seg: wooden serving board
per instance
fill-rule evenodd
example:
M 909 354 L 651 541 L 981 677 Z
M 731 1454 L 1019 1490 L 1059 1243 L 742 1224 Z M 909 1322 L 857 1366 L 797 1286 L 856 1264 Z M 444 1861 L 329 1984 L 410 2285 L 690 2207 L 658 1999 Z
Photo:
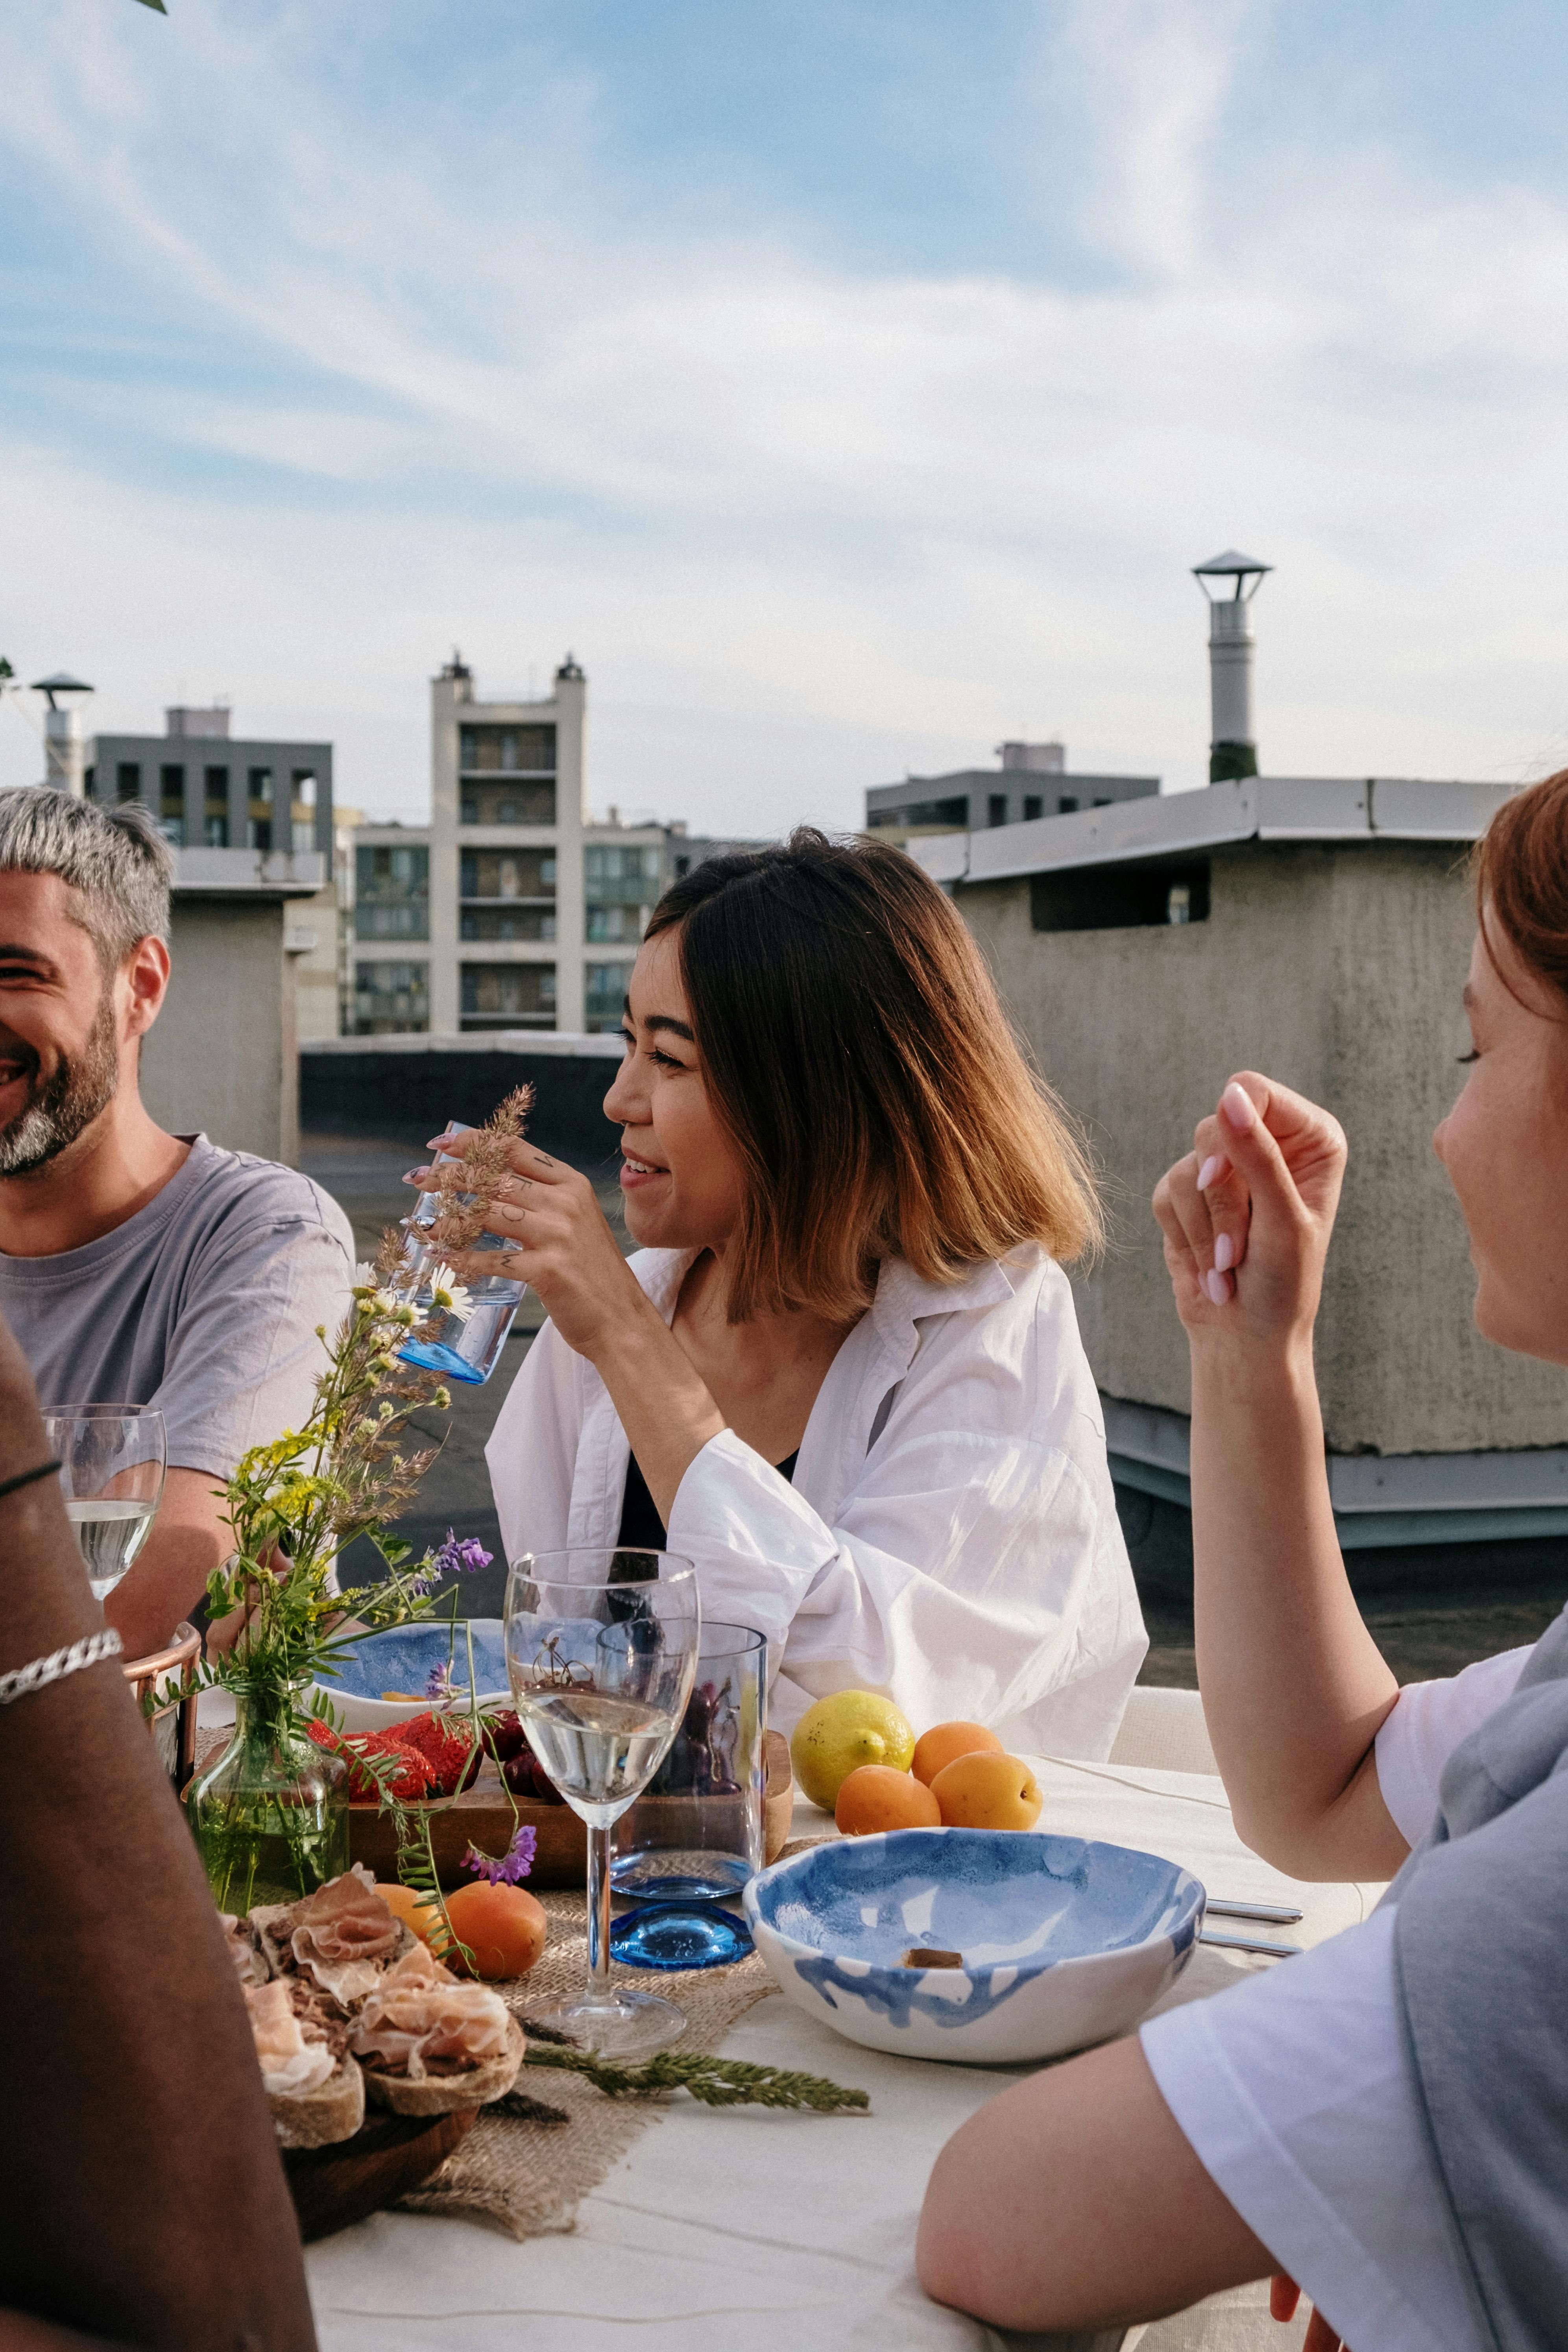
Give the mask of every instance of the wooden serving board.
M 443 1889 L 469 1882 L 461 1862 L 470 1842 L 493 1854 L 503 1852 L 513 1832 L 513 1812 L 495 1766 L 487 1759 L 474 1783 L 453 1801 L 408 1810 L 430 1814 L 432 1847 Z M 516 1804 L 517 1823 L 535 1829 L 535 1856 L 527 1884 L 537 1889 L 583 1885 L 586 1874 L 586 1828 L 567 1805 L 548 1805 L 519 1799 Z M 788 1744 L 782 1733 L 765 1733 L 764 1861 L 775 1861 L 788 1838 L 793 1816 L 794 1792 Z M 351 1858 L 382 1879 L 396 1876 L 396 1838 L 392 1820 L 372 1802 L 349 1807 Z M 700 1841 L 681 1838 L 680 1824 L 699 1804 L 722 1803 L 724 1800 L 674 1798 L 655 1801 L 669 1816 L 658 1826 L 671 1845 Z
M 413 2117 L 373 2110 L 359 2131 L 347 2141 L 317 2148 L 282 2150 L 282 2159 L 304 2242 L 312 2242 L 368 2217 L 428 2178 L 469 2132 L 480 2110 L 472 2108 L 432 2117 Z

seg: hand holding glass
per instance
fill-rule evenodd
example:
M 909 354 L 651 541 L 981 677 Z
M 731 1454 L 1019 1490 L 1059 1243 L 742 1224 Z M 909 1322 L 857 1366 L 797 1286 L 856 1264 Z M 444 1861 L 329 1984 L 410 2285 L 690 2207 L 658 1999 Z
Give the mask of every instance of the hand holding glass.
M 647 1784 L 677 1736 L 691 1691 L 701 1634 L 696 1572 L 676 1555 L 604 1549 L 580 1549 L 521 1557 L 510 1569 L 506 1601 L 505 1632 L 509 1676 L 518 1715 L 533 1752 L 565 1801 L 588 1825 L 588 1979 L 579 2000 L 539 2014 L 536 2021 L 604 2054 L 625 2059 L 649 2055 L 677 2038 L 686 2020 L 676 2005 L 650 1994 L 611 1987 L 609 1953 L 609 1847 L 611 1825 Z
M 166 1433 L 163 1412 L 153 1406 L 111 1402 L 68 1404 L 44 1412 L 46 1437 L 51 1454 L 61 1459 L 61 1486 L 95 1597 L 102 1601 L 123 1578 L 144 1543 L 161 1498 L 166 1463 Z

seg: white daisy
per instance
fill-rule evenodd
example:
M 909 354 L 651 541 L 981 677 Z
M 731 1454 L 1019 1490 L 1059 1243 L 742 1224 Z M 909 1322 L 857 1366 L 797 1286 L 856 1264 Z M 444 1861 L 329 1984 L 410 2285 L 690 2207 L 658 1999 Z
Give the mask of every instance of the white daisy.
M 434 1305 L 465 1321 L 471 1316 L 473 1301 L 470 1291 L 458 1279 L 450 1267 L 443 1264 L 434 1266 L 428 1276 Z

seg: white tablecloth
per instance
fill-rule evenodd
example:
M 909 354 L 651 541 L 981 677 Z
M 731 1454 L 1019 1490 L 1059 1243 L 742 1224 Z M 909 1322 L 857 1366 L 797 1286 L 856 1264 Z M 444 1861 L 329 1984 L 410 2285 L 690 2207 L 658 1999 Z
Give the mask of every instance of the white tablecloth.
M 848 2043 L 775 1996 L 748 2013 L 722 2046 L 732 2056 L 825 2074 L 870 2092 L 871 2116 L 837 2118 L 672 2104 L 581 2208 L 574 2232 L 516 2244 L 485 2227 L 456 2221 L 384 2213 L 310 2250 L 309 2270 L 322 2352 L 499 2351 L 547 2343 L 553 2352 L 683 2352 L 703 2340 L 773 2352 L 970 2352 L 1019 2343 L 924 2300 L 911 2263 L 916 2219 L 931 2166 L 948 2136 L 1016 2074 L 893 2058 Z M 1155 1851 L 1193 1869 L 1212 1895 L 1298 1904 L 1307 1916 L 1299 1928 L 1257 1931 L 1310 1945 L 1364 1917 L 1381 1889 L 1292 1883 L 1240 1845 L 1219 1781 L 1207 1774 L 1036 1761 L 1047 1801 L 1041 1826 Z M 1185 2315 L 1130 2331 L 1125 2352 L 1295 2352 L 1306 2323 L 1271 2324 L 1262 2285 L 1220 2296 Z M 1167 2000 L 1204 1998 L 1232 1981 L 1237 1969 L 1279 1966 L 1202 1948 Z M 800 1806 L 796 1832 L 831 1825 Z

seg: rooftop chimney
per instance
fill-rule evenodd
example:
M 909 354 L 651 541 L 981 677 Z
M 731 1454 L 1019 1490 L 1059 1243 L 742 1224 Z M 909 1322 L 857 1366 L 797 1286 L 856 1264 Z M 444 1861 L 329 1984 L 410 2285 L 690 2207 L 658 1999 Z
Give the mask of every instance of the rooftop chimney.
M 79 799 L 85 796 L 84 751 L 79 710 L 73 698 L 90 694 L 94 688 L 68 673 L 59 672 L 34 683 L 34 689 L 47 696 L 45 788 L 68 793 Z
M 1263 577 L 1273 567 L 1231 549 L 1193 569 L 1210 604 L 1211 741 L 1209 781 L 1213 783 L 1257 775 L 1258 764 L 1252 709 L 1252 682 L 1255 644 L 1250 605 Z M 1231 596 L 1215 595 L 1208 586 L 1211 580 L 1234 582 Z

